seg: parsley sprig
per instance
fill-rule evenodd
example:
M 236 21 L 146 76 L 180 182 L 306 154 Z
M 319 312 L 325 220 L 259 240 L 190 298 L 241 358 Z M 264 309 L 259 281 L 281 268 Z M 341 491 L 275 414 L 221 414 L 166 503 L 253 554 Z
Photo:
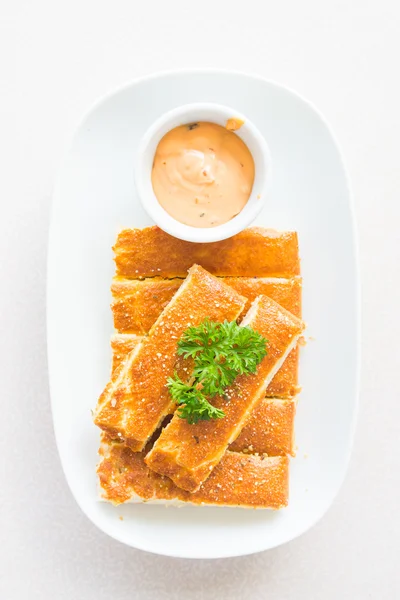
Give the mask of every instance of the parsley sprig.
M 211 404 L 208 399 L 218 394 L 223 396 L 225 389 L 231 385 L 238 375 L 255 373 L 258 365 L 267 353 L 266 345 L 268 341 L 249 327 L 239 327 L 236 322 L 217 323 L 207 319 L 197 327 L 191 327 L 186 330 L 178 344 L 178 354 L 186 359 L 193 359 L 194 363 L 193 375 L 188 383 L 183 382 L 177 374 L 169 378 L 167 383 L 172 397 L 179 406 L 177 415 L 187 420 L 191 424 L 204 420 L 223 418 L 225 413 Z

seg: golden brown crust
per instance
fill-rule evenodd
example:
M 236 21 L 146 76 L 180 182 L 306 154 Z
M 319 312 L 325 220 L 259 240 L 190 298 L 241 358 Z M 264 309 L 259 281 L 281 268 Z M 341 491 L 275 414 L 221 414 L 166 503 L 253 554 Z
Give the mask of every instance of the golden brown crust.
M 143 229 L 125 229 L 120 232 L 114 247 L 117 276 L 136 279 L 155 276 L 162 277 L 185 277 L 188 268 L 193 264 L 200 264 L 212 274 L 222 276 L 291 277 L 300 273 L 297 232 L 284 232 L 254 227 L 247 229 L 232 237 L 219 242 L 205 244 L 186 242 L 170 236 L 157 227 L 150 227 Z
M 264 454 L 271 456 L 276 456 L 288 454 L 294 456 L 294 449 L 293 436 L 296 401 L 292 399 L 284 400 L 265 398 L 254 410 L 239 436 L 230 447 L 231 451 Z M 112 370 L 114 374 L 120 365 L 139 342 L 141 338 L 135 335 L 127 334 L 114 334 L 111 339 L 111 345 L 113 352 Z M 292 352 L 268 388 L 269 389 L 290 357 Z
M 133 280 L 115 277 L 112 282 L 111 290 L 113 297 L 112 309 L 115 329 L 120 333 L 128 333 L 142 335 L 147 333 L 162 311 L 182 284 L 183 280 L 178 278 L 170 279 L 153 278 L 141 280 Z M 273 278 L 239 277 L 226 277 L 223 281 L 241 295 L 247 298 L 246 306 L 241 316 L 243 317 L 257 296 L 264 295 L 269 297 L 296 316 L 301 317 L 301 277 L 294 277 L 289 279 Z
M 121 333 L 132 333 L 140 335 L 146 335 L 152 326 L 183 282 L 183 279 L 159 279 L 159 278 L 140 280 L 132 280 L 115 277 L 112 282 L 111 290 L 113 297 L 112 309 L 115 329 Z
M 94 415 L 94 423 L 114 437 L 118 436 L 135 451 L 140 451 L 166 415 L 173 412 L 174 405 L 166 385 L 168 377 L 173 375 L 177 359 L 176 353 L 177 343 L 187 326 L 199 324 L 207 317 L 216 321 L 235 320 L 244 308 L 245 300 L 220 280 L 211 275 L 201 267 L 194 265 L 189 271 L 188 277 L 151 329 L 149 335 L 141 340 L 120 367 L 118 376 L 111 380 L 100 397 Z
M 123 363 L 130 353 L 140 342 L 142 338 L 134 334 L 114 334 L 111 338 L 112 360 L 112 373 L 114 374 L 120 365 L 122 363 Z
M 113 302 L 112 306 L 115 328 L 121 333 L 146 334 L 182 283 L 181 279 L 164 280 L 159 278 L 140 280 L 134 280 L 114 278 L 112 285 Z M 227 277 L 222 280 L 241 295 L 247 298 L 246 306 L 241 316 L 245 314 L 256 297 L 262 295 L 270 297 L 283 307 L 296 316 L 301 317 L 301 277 L 296 277 L 289 279 L 234 277 Z M 298 350 L 294 349 L 268 387 L 266 395 L 270 397 L 290 398 L 299 392 L 297 375 L 298 355 Z
M 247 423 L 235 441 L 230 445 L 229 450 L 235 452 L 247 452 L 253 454 L 265 454 L 269 456 L 291 455 L 295 456 L 294 435 L 294 421 L 296 409 L 296 402 L 294 399 L 286 400 L 272 399 L 266 398 L 260 402 L 251 414 Z
M 266 396 L 272 398 L 291 398 L 298 394 L 300 390 L 298 383 L 298 361 L 299 349 L 297 345 L 289 354 L 269 385 L 266 392 Z
M 288 504 L 288 485 L 289 463 L 287 457 L 263 457 L 227 452 L 207 480 L 198 491 L 192 494 L 179 488 L 168 478 L 151 471 L 144 461 L 144 452 L 133 452 L 122 444 L 113 442 L 103 433 L 100 451 L 101 459 L 97 469 L 103 498 L 117 505 L 131 500 L 150 501 L 172 501 L 187 502 L 197 505 L 238 506 L 248 508 L 280 509 Z
M 294 315 L 301 318 L 301 304 L 302 282 L 301 277 L 294 277 L 287 279 L 283 278 L 251 277 L 227 277 L 223 280 L 238 293 L 248 299 L 242 317 L 246 314 L 254 300 L 260 295 L 267 296 Z
M 159 473 L 168 476 L 181 488 L 193 492 L 204 482 L 221 459 L 228 445 L 236 439 L 251 413 L 264 396 L 266 388 L 279 365 L 296 342 L 304 327 L 303 323 L 272 300 L 261 295 L 254 305 L 254 312 L 248 321 L 248 325 L 265 337 L 268 341 L 268 354 L 259 365 L 256 374 L 239 376 L 231 387 L 226 390 L 229 401 L 221 397 L 213 397 L 212 404 L 225 411 L 225 417 L 217 420 L 203 421 L 190 425 L 175 414 L 170 423 L 163 431 L 145 460 L 149 467 Z

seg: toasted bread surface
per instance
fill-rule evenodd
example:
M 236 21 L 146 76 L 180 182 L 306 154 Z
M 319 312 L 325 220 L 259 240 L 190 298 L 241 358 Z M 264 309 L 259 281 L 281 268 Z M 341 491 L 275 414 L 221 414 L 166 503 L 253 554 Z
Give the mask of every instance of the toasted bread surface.
M 268 397 L 261 401 L 251 414 L 247 423 L 238 437 L 230 446 L 231 451 L 240 452 L 266 454 L 270 456 L 287 455 L 295 456 L 294 443 L 294 421 L 296 409 L 296 399 L 290 398 L 285 400 Z M 113 373 L 115 373 L 119 366 L 139 342 L 141 338 L 135 335 L 127 334 L 116 334 L 110 339 L 113 352 Z M 292 351 L 275 377 L 274 381 L 293 353 Z
M 212 274 L 222 276 L 291 277 L 300 273 L 297 232 L 283 232 L 255 227 L 249 228 L 232 237 L 222 241 L 206 244 L 186 242 L 173 237 L 155 226 L 142 229 L 124 229 L 119 234 L 114 248 L 117 276 L 138 279 L 146 277 L 185 277 L 188 269 L 194 264 L 200 264 Z
M 182 279 L 155 279 L 134 280 L 114 278 L 112 285 L 113 302 L 112 306 L 115 328 L 121 333 L 143 335 L 147 333 L 165 307 L 182 284 Z M 241 295 L 247 298 L 247 303 L 241 317 L 243 317 L 256 297 L 260 295 L 267 295 L 296 316 L 301 317 L 301 277 L 294 277 L 290 279 L 274 278 L 227 277 L 222 280 Z M 296 348 L 290 354 L 268 387 L 266 395 L 270 397 L 290 398 L 299 391 L 298 382 L 298 349 Z
M 135 280 L 115 277 L 112 282 L 111 290 L 113 297 L 112 309 L 115 329 L 120 333 L 130 333 L 140 335 L 146 334 L 182 283 L 183 279 L 177 278 L 170 279 L 150 278 Z M 299 317 L 301 316 L 301 277 L 284 278 L 226 277 L 223 281 L 230 286 L 241 295 L 248 299 L 242 317 L 243 317 L 256 297 L 260 295 L 265 295 L 271 298 L 290 312 Z
M 112 373 L 114 374 L 122 363 L 126 360 L 128 356 L 141 341 L 143 337 L 133 334 L 114 334 L 111 338 L 112 360 Z
M 177 343 L 185 330 L 191 325 L 198 325 L 207 317 L 215 321 L 235 320 L 243 309 L 246 300 L 221 280 L 211 275 L 200 266 L 194 265 L 190 270 L 184 284 L 178 290 L 152 327 L 148 336 L 144 337 L 133 349 L 124 363 L 120 365 L 99 399 L 94 415 L 94 423 L 114 437 L 118 436 L 135 451 L 140 451 L 166 415 L 172 413 L 175 407 L 166 385 L 168 377 L 173 375 L 177 362 Z
M 268 354 L 260 363 L 255 374 L 239 376 L 231 387 L 227 389 L 223 397 L 217 396 L 212 399 L 212 404 L 224 411 L 225 417 L 217 420 L 201 421 L 195 424 L 190 424 L 175 414 L 168 426 L 163 431 L 145 459 L 148 466 L 155 471 L 172 479 L 174 483 L 183 489 L 193 492 L 204 482 L 221 459 L 227 448 L 239 435 L 250 415 L 265 395 L 266 389 L 272 378 L 296 343 L 304 328 L 303 323 L 268 297 L 260 296 L 255 302 L 242 324 L 248 325 L 265 337 L 268 341 Z
M 239 435 L 228 448 L 232 451 L 239 452 L 265 454 L 269 456 L 291 455 L 295 456 L 294 431 L 294 424 L 296 409 L 296 399 L 288 399 L 284 400 L 264 398 L 252 412 L 246 424 Z
M 198 491 L 192 494 L 179 488 L 167 477 L 160 475 L 149 469 L 144 460 L 144 452 L 134 452 L 124 445 L 113 441 L 103 432 L 100 453 L 101 459 L 97 469 L 102 498 L 117 505 L 126 502 L 189 503 L 197 505 L 230 506 L 249 508 L 280 509 L 288 504 L 288 486 L 289 464 L 287 457 L 266 457 L 227 452 L 207 480 Z

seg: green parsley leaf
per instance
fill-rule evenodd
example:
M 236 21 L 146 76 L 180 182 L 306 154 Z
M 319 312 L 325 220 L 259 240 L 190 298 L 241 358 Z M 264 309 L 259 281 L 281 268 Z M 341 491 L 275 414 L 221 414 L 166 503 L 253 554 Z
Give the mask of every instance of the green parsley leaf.
M 179 406 L 176 413 L 182 418 L 187 420 L 189 424 L 194 424 L 201 420 L 207 420 L 225 417 L 224 412 L 212 406 L 204 395 L 200 389 L 184 383 L 176 373 L 174 378 L 169 378 L 167 383 L 172 397 Z
M 175 378 L 169 378 L 168 385 L 172 397 L 179 404 L 178 415 L 191 423 L 214 418 L 223 418 L 223 411 L 212 406 L 208 400 L 216 395 L 223 395 L 225 389 L 231 385 L 238 375 L 255 373 L 258 365 L 267 353 L 267 340 L 249 327 L 239 327 L 236 322 L 217 323 L 207 319 L 197 327 L 191 327 L 186 330 L 178 344 L 178 354 L 186 359 L 193 359 L 194 367 L 191 385 L 184 382 L 175 374 Z

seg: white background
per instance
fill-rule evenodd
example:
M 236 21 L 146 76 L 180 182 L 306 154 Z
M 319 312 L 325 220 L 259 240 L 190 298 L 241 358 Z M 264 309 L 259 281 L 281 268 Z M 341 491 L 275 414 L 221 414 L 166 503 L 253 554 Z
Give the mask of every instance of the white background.
M 395 599 L 400 597 L 400 572 L 398 564 L 400 479 L 399 438 L 400 403 L 399 378 L 400 235 L 399 156 L 400 118 L 400 4 L 394 0 L 301 0 L 212 0 L 114 1 L 0 0 L 0 161 L 0 368 L 1 372 L 0 421 L 0 600 L 102 599 L 273 600 L 334 600 Z M 311 531 L 289 544 L 268 552 L 243 558 L 196 562 L 158 557 L 124 547 L 95 529 L 75 505 L 61 471 L 52 429 L 47 378 L 45 314 L 46 249 L 52 188 L 56 171 L 67 143 L 82 115 L 98 96 L 140 75 L 174 67 L 227 67 L 257 73 L 292 87 L 316 104 L 330 121 L 342 145 L 353 186 L 359 234 L 363 300 L 363 364 L 359 418 L 351 464 L 345 484 L 329 513 Z

